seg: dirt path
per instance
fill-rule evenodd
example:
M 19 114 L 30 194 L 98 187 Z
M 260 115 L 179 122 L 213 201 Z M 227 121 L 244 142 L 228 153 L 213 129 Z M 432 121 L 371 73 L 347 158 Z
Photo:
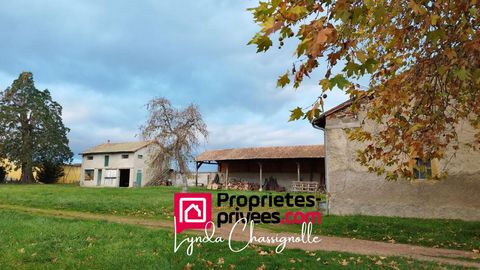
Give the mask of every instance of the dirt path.
M 320 250 L 325 251 L 331 251 L 346 252 L 366 255 L 395 256 L 408 257 L 419 260 L 423 260 L 463 266 L 480 268 L 480 261 L 473 260 L 480 260 L 480 254 L 465 251 L 436 248 L 432 248 L 402 244 L 396 244 L 374 241 L 336 237 L 324 236 L 320 236 L 322 242 L 309 244 L 299 243 L 288 243 L 286 248 L 294 248 L 312 251 Z M 135 225 L 173 230 L 173 222 L 171 221 L 144 219 L 129 217 L 123 217 L 111 215 L 64 210 L 43 209 L 13 205 L 0 204 L 0 209 L 19 211 L 40 215 L 66 218 L 73 219 L 98 220 L 108 221 L 118 223 Z M 299 236 L 299 234 L 291 233 L 275 233 L 265 229 L 255 228 L 254 233 L 255 236 L 271 237 L 282 236 Z M 249 236 L 248 227 L 244 233 L 241 228 L 237 228 L 232 235 L 232 240 L 241 241 L 249 241 Z M 221 235 L 224 239 L 228 239 L 231 230 L 231 226 L 222 226 L 222 229 L 216 229 L 216 235 Z M 277 244 L 260 243 L 264 245 L 276 246 Z M 191 231 L 197 233 L 203 233 L 199 231 Z

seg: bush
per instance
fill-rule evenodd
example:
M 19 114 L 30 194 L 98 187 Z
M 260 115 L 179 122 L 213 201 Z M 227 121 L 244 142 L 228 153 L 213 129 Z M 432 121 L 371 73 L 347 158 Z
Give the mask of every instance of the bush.
M 59 179 L 60 178 L 64 176 L 64 171 L 63 167 L 61 163 L 57 163 L 46 161 L 44 161 L 39 167 L 36 178 L 37 181 L 40 182 L 47 184 L 51 184 L 56 183 Z
M 0 183 L 5 183 L 6 178 L 7 174 L 7 172 L 5 168 L 4 167 L 0 167 Z

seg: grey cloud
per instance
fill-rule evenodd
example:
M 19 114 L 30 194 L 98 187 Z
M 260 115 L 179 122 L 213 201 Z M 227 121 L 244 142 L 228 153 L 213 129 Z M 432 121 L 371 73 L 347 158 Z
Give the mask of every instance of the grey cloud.
M 289 67 L 293 59 L 291 50 L 273 50 L 266 54 L 256 54 L 253 46 L 245 46 L 250 37 L 258 30 L 246 8 L 256 5 L 256 1 L 203 0 L 197 1 L 4 1 L 0 13 L 0 31 L 2 35 L 0 46 L 0 87 L 5 88 L 22 70 L 32 71 L 39 88 L 49 88 L 53 96 L 63 104 L 65 122 L 72 130 L 70 138 L 75 153 L 84 148 L 106 140 L 132 140 L 146 117 L 144 105 L 149 99 L 158 96 L 166 96 L 178 107 L 193 102 L 198 104 L 211 130 L 211 137 L 205 148 L 232 146 L 320 143 L 322 139 L 308 124 L 287 123 L 289 110 L 296 105 L 308 105 L 318 94 L 318 86 L 313 82 L 307 82 L 302 91 L 275 89 L 275 79 Z

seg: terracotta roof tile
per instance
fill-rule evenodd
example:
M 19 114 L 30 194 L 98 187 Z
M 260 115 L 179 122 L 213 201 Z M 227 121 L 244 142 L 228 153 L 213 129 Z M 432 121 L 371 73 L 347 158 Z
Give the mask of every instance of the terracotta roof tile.
M 128 153 L 135 152 L 151 143 L 150 141 L 140 141 L 136 142 L 132 142 L 114 143 L 107 143 L 98 145 L 92 148 L 86 150 L 79 154 L 83 155 L 88 154 L 111 153 Z
M 288 146 L 266 147 L 240 148 L 233 149 L 213 150 L 205 152 L 196 157 L 196 161 L 206 161 L 229 160 L 237 160 L 260 159 L 279 159 L 302 158 L 320 158 L 324 157 L 324 149 L 323 145 L 304 145 L 302 146 Z

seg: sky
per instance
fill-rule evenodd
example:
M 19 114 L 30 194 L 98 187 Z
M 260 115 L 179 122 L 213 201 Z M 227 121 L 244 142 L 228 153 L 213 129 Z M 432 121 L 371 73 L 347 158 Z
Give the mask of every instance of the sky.
M 193 102 L 198 105 L 209 130 L 208 140 L 202 142 L 196 151 L 239 147 L 323 144 L 323 135 L 306 121 L 288 122 L 290 111 L 297 106 L 304 107 L 312 104 L 322 91 L 317 82 L 321 77 L 306 82 L 297 90 L 287 87 L 283 89 L 276 88 L 276 79 L 290 67 L 295 59 L 293 55 L 294 43 L 289 43 L 280 51 L 275 46 L 267 53 L 257 54 L 255 46 L 247 46 L 248 41 L 259 30 L 247 8 L 256 6 L 257 1 L 211 0 L 179 1 L 125 1 L 119 0 L 43 1 L 3 0 L 0 12 L 0 89 L 6 89 L 22 71 L 32 71 L 37 89 L 49 89 L 54 99 L 63 106 L 63 122 L 71 130 L 68 136 L 75 160 L 79 160 L 78 152 L 107 141 L 118 142 L 138 140 L 139 128 L 147 119 L 145 104 L 154 97 L 166 97 L 179 109 Z M 327 110 L 348 98 L 339 91 L 333 91 L 326 99 Z M 326 68 L 319 66 L 319 73 Z

